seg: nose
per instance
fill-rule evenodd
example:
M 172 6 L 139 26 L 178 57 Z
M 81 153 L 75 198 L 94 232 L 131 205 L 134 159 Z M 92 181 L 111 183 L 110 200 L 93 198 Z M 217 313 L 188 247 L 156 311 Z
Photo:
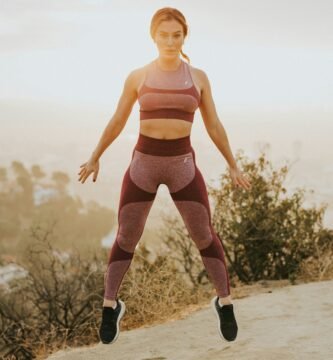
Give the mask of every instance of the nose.
M 167 44 L 170 45 L 174 44 L 173 43 L 173 40 L 171 36 L 169 36 L 167 40 Z

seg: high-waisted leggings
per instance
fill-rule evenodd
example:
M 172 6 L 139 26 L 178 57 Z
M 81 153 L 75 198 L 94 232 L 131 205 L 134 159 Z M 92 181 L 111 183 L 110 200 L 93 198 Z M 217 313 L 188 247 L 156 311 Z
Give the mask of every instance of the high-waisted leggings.
M 143 232 L 147 217 L 151 208 L 160 184 L 166 185 L 190 235 L 199 250 L 202 260 L 209 277 L 213 284 L 219 297 L 225 297 L 230 294 L 229 279 L 222 242 L 212 226 L 210 208 L 206 186 L 202 175 L 196 164 L 195 153 L 191 145 L 190 136 L 173 139 L 157 139 L 139 133 L 138 139 L 133 151 L 131 162 L 124 175 L 122 183 L 118 213 L 118 228 L 115 240 L 110 251 L 108 264 L 104 279 L 105 292 L 104 299 L 115 300 L 123 278 L 129 267 L 133 257 L 136 246 L 140 239 Z

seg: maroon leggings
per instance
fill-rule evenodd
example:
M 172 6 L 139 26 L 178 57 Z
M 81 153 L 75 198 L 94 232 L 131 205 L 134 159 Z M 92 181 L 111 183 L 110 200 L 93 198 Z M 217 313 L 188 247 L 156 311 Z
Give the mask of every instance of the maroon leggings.
M 105 274 L 105 299 L 115 300 L 122 280 L 131 263 L 136 246 L 140 239 L 143 232 L 147 217 L 151 208 L 160 184 L 166 185 L 191 237 L 199 250 L 202 260 L 209 277 L 213 284 L 219 297 L 225 297 L 230 294 L 229 279 L 225 261 L 223 247 L 220 239 L 212 227 L 210 209 L 207 190 L 202 174 L 196 165 L 195 154 L 190 141 L 190 136 L 174 139 L 160 139 L 149 137 L 140 133 L 132 155 L 131 162 L 124 175 L 122 184 L 118 214 L 118 231 L 110 253 L 107 270 Z

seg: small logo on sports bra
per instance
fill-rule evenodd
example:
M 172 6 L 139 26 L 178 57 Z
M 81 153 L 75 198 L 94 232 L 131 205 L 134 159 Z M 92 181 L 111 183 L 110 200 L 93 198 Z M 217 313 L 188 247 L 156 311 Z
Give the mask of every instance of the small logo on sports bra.
M 188 158 L 186 157 L 185 156 L 184 163 L 186 163 Z
M 186 80 L 185 83 L 185 85 L 189 82 Z

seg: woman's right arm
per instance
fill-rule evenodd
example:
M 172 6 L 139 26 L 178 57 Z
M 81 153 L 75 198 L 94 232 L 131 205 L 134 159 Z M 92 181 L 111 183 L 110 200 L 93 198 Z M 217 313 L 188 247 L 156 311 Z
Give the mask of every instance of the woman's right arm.
M 81 165 L 80 166 L 79 177 L 78 181 L 84 183 L 91 173 L 93 173 L 93 181 L 96 181 L 99 170 L 99 158 L 107 148 L 117 137 L 121 132 L 127 121 L 137 97 L 137 85 L 140 78 L 140 68 L 131 72 L 125 80 L 124 87 L 115 112 L 104 130 L 98 143 L 89 160 Z
M 121 95 L 115 112 L 103 132 L 98 144 L 97 145 L 91 156 L 91 160 L 97 161 L 110 144 L 116 139 L 123 129 L 132 110 L 134 104 L 137 98 L 137 83 L 139 75 L 139 70 L 133 70 L 128 76 L 125 81 L 123 91 Z

